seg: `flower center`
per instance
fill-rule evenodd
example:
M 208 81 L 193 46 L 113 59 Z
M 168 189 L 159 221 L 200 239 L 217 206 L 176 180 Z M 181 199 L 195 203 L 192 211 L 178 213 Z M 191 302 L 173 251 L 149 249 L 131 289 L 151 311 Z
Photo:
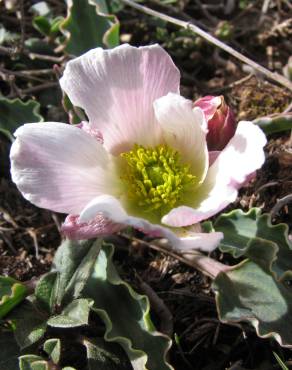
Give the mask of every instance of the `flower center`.
M 176 151 L 166 145 L 159 145 L 153 148 L 146 148 L 140 145 L 135 145 L 133 150 L 121 154 L 121 157 L 127 162 L 124 168 L 124 172 L 121 177 L 126 186 L 129 198 L 132 201 L 146 212 L 163 214 L 167 212 L 180 202 L 188 186 L 195 183 L 195 177 L 190 172 L 190 166 L 181 163 L 180 154 Z

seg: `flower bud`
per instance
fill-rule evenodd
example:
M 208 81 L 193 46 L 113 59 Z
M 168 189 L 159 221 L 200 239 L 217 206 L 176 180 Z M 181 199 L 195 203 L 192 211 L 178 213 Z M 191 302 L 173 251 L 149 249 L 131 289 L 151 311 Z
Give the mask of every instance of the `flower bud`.
M 227 144 L 234 134 L 236 129 L 236 125 L 235 116 L 233 112 L 226 103 L 223 96 L 206 96 L 201 98 L 194 102 L 194 107 L 198 107 L 202 109 L 205 115 L 207 123 L 208 129 L 207 137 L 208 151 L 219 151 L 223 149 Z

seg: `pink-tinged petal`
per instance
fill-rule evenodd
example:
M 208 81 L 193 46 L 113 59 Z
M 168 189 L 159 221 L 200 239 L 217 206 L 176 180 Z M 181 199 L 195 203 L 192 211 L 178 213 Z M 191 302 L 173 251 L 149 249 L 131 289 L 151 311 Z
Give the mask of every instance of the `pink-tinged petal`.
M 189 232 L 185 232 L 183 236 L 181 237 L 171 230 L 162 226 L 151 223 L 144 219 L 127 215 L 127 214 L 118 200 L 112 196 L 105 195 L 98 197 L 89 203 L 82 212 L 78 221 L 89 223 L 93 221 L 97 215 L 101 214 L 108 219 L 115 223 L 131 226 L 153 237 L 163 237 L 168 239 L 174 250 L 182 250 L 184 251 L 198 249 L 205 251 L 210 251 L 216 248 L 223 236 L 222 233 L 212 233 L 208 234 Z
M 194 107 L 198 107 L 202 109 L 205 115 L 207 122 L 211 119 L 212 119 L 219 105 L 220 107 L 221 103 L 221 97 L 219 96 L 205 96 L 199 99 L 194 102 Z
M 206 96 L 194 102 L 194 107 L 200 107 L 203 111 L 207 121 L 208 131 L 207 138 L 207 142 L 209 151 L 222 150 L 233 136 L 236 130 L 236 123 L 235 116 L 233 112 L 229 106 L 225 102 L 223 96 Z
M 221 152 L 222 151 L 209 151 L 209 167 L 213 164 L 218 157 Z
M 220 179 L 222 183 L 226 183 L 230 184 L 238 189 L 252 173 L 261 167 L 265 160 L 265 154 L 263 148 L 266 145 L 267 141 L 266 137 L 262 130 L 251 122 L 247 121 L 241 121 L 238 125 L 235 135 L 230 141 L 226 148 L 221 152 L 217 159 L 211 167 L 208 173 L 209 179 L 206 179 L 206 183 L 215 178 L 216 182 Z M 226 174 L 230 180 L 226 181 Z
M 72 240 L 77 240 L 88 239 L 93 238 L 98 236 L 101 237 L 109 235 L 118 232 L 125 226 L 120 224 L 114 223 L 110 220 L 106 218 L 101 214 L 97 214 L 90 222 L 81 222 L 79 216 L 75 215 L 71 215 L 67 216 L 63 224 L 61 229 L 64 235 L 68 238 Z
M 110 192 L 114 190 L 118 180 L 114 176 L 115 172 L 111 168 L 112 164 L 111 158 L 100 143 L 81 129 L 67 124 L 52 122 L 25 124 L 15 132 L 16 139 L 13 144 L 10 152 L 12 178 L 25 198 L 39 207 L 50 209 L 57 212 L 79 214 L 84 207 L 90 200 L 106 191 Z
M 94 49 L 68 63 L 60 82 L 62 89 L 67 93 L 73 104 L 84 109 L 89 119 L 90 124 L 103 133 L 105 147 L 112 153 L 117 154 L 129 150 L 134 143 L 149 146 L 157 145 L 160 141 L 160 128 L 154 118 L 153 105 L 154 100 L 171 92 L 179 92 L 180 75 L 169 55 L 158 45 L 136 48 L 126 44 L 110 50 L 104 50 L 100 48 Z
M 212 251 L 217 247 L 224 236 L 223 233 L 219 232 L 203 233 L 199 233 L 189 232 L 187 236 L 183 237 L 180 238 L 180 242 L 179 247 L 180 251 L 185 252 L 186 252 L 193 249 L 198 249 L 206 252 L 210 252 Z
M 93 199 L 88 203 L 82 211 L 80 215 L 80 222 L 89 222 L 94 219 L 97 214 L 101 213 L 107 218 L 117 223 L 123 223 L 128 216 L 126 212 L 121 205 L 118 199 L 110 195 L 104 194 Z
M 93 137 L 102 144 L 104 143 L 103 136 L 101 132 L 90 125 L 89 122 L 82 121 L 82 122 L 77 125 L 76 126 L 81 129 L 85 131 L 85 132 Z
M 190 165 L 191 171 L 193 174 L 197 176 L 197 184 L 200 184 L 204 179 L 208 169 L 208 155 L 206 139 L 206 134 L 203 129 L 205 122 L 204 114 L 200 108 L 192 109 L 192 102 L 177 94 L 169 93 L 169 94 L 155 101 L 154 106 L 155 114 L 163 131 L 163 136 L 165 140 L 170 147 L 174 148 L 180 153 L 182 162 Z
M 263 148 L 266 143 L 266 138 L 262 130 L 250 122 L 243 122 L 239 122 L 238 127 L 234 136 L 209 169 L 205 180 L 196 193 L 196 197 L 191 207 L 187 206 L 182 206 L 174 209 L 162 218 L 162 222 L 167 225 L 178 227 L 190 225 L 197 223 L 214 215 L 223 209 L 229 204 L 235 200 L 237 196 L 237 191 L 247 180 L 254 171 L 261 167 L 265 159 Z

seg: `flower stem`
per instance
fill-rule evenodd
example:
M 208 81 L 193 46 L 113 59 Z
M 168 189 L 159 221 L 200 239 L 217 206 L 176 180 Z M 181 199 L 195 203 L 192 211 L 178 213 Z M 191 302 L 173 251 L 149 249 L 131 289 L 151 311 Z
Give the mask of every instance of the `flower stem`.
M 195 268 L 199 270 L 206 275 L 213 279 L 215 279 L 220 272 L 225 272 L 229 270 L 230 266 L 225 265 L 218 261 L 204 255 L 198 252 L 194 252 L 196 253 L 184 253 L 184 259 L 189 260 Z

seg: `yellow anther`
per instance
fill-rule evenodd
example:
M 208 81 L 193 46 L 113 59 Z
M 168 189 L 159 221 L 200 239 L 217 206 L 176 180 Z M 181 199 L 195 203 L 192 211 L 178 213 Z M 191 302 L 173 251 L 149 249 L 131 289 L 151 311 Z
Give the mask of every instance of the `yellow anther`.
M 159 145 L 153 148 L 146 148 L 140 145 L 135 145 L 131 151 L 120 154 L 125 162 L 123 168 L 123 172 L 121 176 L 125 183 L 129 198 L 145 212 L 163 213 L 168 211 L 177 205 L 189 185 L 195 184 L 195 176 L 190 173 L 190 166 L 182 163 L 179 153 L 166 145 Z

